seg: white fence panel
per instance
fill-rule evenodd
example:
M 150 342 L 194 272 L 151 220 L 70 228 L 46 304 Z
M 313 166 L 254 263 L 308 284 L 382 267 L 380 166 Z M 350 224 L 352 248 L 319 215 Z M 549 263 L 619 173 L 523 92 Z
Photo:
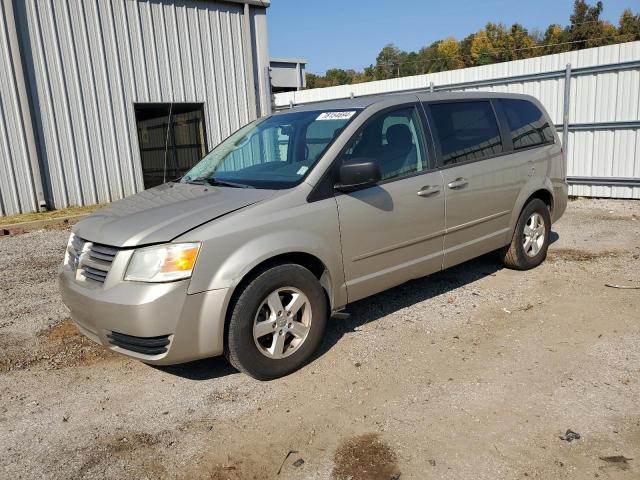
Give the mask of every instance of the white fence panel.
M 510 92 L 532 95 L 541 101 L 562 133 L 565 102 L 569 101 L 568 142 L 568 176 L 571 184 L 570 194 L 583 196 L 629 198 L 640 198 L 640 41 L 620 44 L 459 70 L 350 85 L 275 94 L 275 107 L 281 109 L 294 105 L 375 94 L 433 90 Z M 571 67 L 570 96 L 565 100 L 565 69 L 568 63 Z

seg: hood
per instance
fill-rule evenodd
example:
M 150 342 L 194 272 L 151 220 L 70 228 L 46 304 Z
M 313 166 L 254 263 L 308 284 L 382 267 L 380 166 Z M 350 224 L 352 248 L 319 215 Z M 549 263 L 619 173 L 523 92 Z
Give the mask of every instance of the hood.
M 74 232 L 85 240 L 117 247 L 128 247 L 156 243 L 168 242 L 187 231 L 239 209 L 261 201 L 276 193 L 271 190 L 220 187 L 175 183 L 169 183 L 142 192 L 113 203 L 106 207 L 95 212 L 74 226 Z

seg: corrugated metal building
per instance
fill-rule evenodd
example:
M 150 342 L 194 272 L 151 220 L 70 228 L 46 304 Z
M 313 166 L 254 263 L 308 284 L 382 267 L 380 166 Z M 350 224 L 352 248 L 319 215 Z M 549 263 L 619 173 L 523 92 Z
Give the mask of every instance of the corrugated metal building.
M 0 216 L 33 211 L 43 206 L 53 208 L 109 202 L 137 192 L 184 172 L 202 154 L 241 126 L 271 110 L 266 15 L 269 0 L 0 0 Z
M 545 106 L 558 127 L 568 152 L 568 174 L 570 178 L 570 193 L 574 195 L 600 197 L 640 198 L 640 42 L 629 42 L 620 44 L 458 70 L 373 82 L 275 94 L 276 108 L 286 108 L 290 105 L 381 93 L 434 90 L 463 91 L 479 90 L 530 94 L 538 98 Z
M 280 57 L 276 58 L 272 57 L 270 63 L 271 78 L 272 92 L 276 93 L 290 91 L 297 91 L 306 88 L 306 59 L 294 58 L 284 58 Z

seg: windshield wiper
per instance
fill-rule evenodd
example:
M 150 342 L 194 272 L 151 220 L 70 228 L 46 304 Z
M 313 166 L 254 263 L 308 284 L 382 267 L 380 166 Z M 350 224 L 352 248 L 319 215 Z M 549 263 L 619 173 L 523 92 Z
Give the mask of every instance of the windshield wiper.
M 188 183 L 202 185 L 207 184 L 213 186 L 225 186 L 235 188 L 255 188 L 250 185 L 232 182 L 219 179 L 212 177 L 199 177 L 192 180 L 188 181 Z

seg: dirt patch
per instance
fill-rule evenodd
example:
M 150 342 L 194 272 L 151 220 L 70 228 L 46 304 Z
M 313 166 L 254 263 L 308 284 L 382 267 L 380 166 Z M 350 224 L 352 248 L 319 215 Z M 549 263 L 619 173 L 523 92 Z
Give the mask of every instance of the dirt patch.
M 547 260 L 553 262 L 557 261 L 576 262 L 588 262 L 606 258 L 607 259 L 616 258 L 620 256 L 620 252 L 614 251 L 609 251 L 595 252 L 570 248 L 560 248 L 548 251 Z
M 620 470 L 625 470 L 625 471 L 629 469 L 629 463 L 632 459 L 626 457 L 622 455 L 611 456 L 599 457 L 602 461 L 608 464 L 605 466 L 601 466 L 600 469 L 603 470 L 608 468 L 612 468 Z
M 66 319 L 58 324 L 53 326 L 50 328 L 41 332 L 40 336 L 51 340 L 58 341 L 63 341 L 75 338 L 81 336 L 77 328 L 73 323 L 72 319 Z
M 119 463 L 126 463 L 129 474 L 135 478 L 167 478 L 167 472 L 161 461 L 162 456 L 157 450 L 163 446 L 162 441 L 163 434 L 153 435 L 143 432 L 127 431 L 99 439 L 89 451 L 87 458 L 80 467 L 78 474 L 78 478 L 97 477 L 105 478 L 111 475 L 110 469 Z
M 12 334 L 0 334 L 0 373 L 36 367 L 50 370 L 76 366 L 91 365 L 101 361 L 116 361 L 118 356 L 81 335 L 70 319 L 65 320 L 43 331 L 36 337 Z
M 50 211 L 46 212 L 28 213 L 2 217 L 0 220 L 0 226 L 14 225 L 14 224 L 37 221 L 43 221 L 54 220 L 66 217 L 89 214 L 105 205 L 104 204 L 95 205 L 82 207 L 71 207 L 64 209 Z
M 104 443 L 105 448 L 109 453 L 114 454 L 137 451 L 140 448 L 149 448 L 158 444 L 159 440 L 157 437 L 147 433 L 141 432 L 132 432 L 125 434 L 120 434 L 113 437 Z
M 198 479 L 219 480 L 259 480 L 279 477 L 272 465 L 265 465 L 264 462 L 255 460 L 253 455 L 249 452 L 244 452 L 240 455 L 226 455 L 223 461 L 218 460 L 214 463 L 208 458 L 203 458 L 194 463 L 184 470 L 177 478 L 184 480 Z
M 592 220 L 601 221 L 634 221 L 639 220 L 637 216 L 633 214 L 629 215 L 611 214 L 602 214 L 600 215 L 594 215 L 590 217 Z
M 230 461 L 228 463 L 216 465 L 201 472 L 202 478 L 213 480 L 256 480 L 264 478 L 269 478 L 266 474 L 266 472 L 258 473 L 251 473 L 248 468 L 244 466 L 242 460 Z
M 388 480 L 400 478 L 400 472 L 398 467 L 396 454 L 383 442 L 377 433 L 368 433 L 350 439 L 340 446 L 334 457 L 335 466 L 332 473 L 333 478 L 337 480 L 349 479 L 356 480 Z

